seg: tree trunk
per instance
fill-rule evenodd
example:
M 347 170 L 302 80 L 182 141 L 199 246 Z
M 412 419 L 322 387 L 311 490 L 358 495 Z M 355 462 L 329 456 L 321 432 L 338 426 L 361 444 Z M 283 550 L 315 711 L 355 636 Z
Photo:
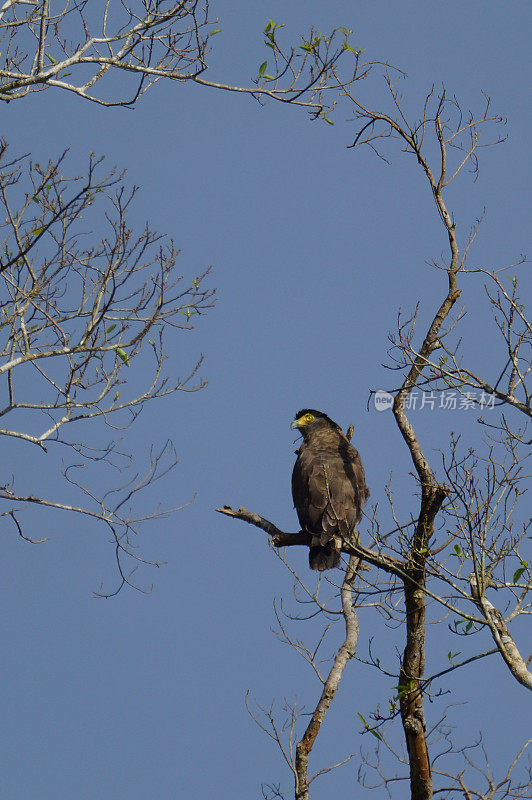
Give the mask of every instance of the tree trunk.
M 405 594 L 407 633 L 407 639 L 400 674 L 399 688 L 401 716 L 409 758 L 411 794 L 412 800 L 430 800 L 432 796 L 432 781 L 429 756 L 425 732 L 425 724 L 422 693 L 419 688 L 424 671 L 425 653 L 425 594 L 414 582 L 406 580 L 405 585 Z

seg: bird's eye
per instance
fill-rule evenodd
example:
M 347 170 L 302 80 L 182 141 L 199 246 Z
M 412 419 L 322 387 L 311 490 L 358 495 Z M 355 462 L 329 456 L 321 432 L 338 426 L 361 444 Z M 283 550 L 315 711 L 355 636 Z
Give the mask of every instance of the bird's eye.
M 310 422 L 314 420 L 314 416 L 311 414 L 306 414 L 304 420 L 305 418 L 305 422 Z

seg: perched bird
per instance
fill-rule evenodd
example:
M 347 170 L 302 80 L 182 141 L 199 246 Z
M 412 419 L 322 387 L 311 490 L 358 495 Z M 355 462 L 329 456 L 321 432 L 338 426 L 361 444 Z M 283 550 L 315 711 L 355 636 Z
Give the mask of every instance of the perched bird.
M 303 435 L 303 441 L 297 452 L 297 456 L 292 475 L 292 495 L 302 530 L 313 535 L 309 553 L 310 568 L 320 571 L 337 567 L 340 562 L 340 551 L 343 538 L 351 534 L 362 517 L 362 510 L 369 493 L 365 483 L 364 471 L 359 453 L 351 444 L 338 425 L 324 413 L 311 409 L 300 410 L 291 425 L 291 429 L 296 429 Z

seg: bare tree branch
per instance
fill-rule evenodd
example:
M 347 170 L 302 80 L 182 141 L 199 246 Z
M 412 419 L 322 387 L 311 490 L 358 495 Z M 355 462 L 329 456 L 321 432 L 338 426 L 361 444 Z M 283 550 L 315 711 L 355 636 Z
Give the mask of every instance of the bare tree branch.
M 355 655 L 358 638 L 359 628 L 357 613 L 354 607 L 352 594 L 353 584 L 360 566 L 361 560 L 355 556 L 350 556 L 349 563 L 345 573 L 341 591 L 342 612 L 345 620 L 346 636 L 336 655 L 331 669 L 325 681 L 323 690 L 319 701 L 312 715 L 304 734 L 297 745 L 295 763 L 295 800 L 308 800 L 309 794 L 308 762 L 309 756 L 326 714 L 334 698 L 347 663 Z
M 76 462 L 61 467 L 65 483 L 64 498 L 44 496 L 37 488 L 19 490 L 3 479 L 0 494 L 20 535 L 30 541 L 46 541 L 24 532 L 22 508 L 31 505 L 70 512 L 104 524 L 112 534 L 122 586 L 131 581 L 121 562 L 126 557 L 141 563 L 153 563 L 134 554 L 132 544 L 142 522 L 167 515 L 167 510 L 141 514 L 132 510 L 131 503 L 177 462 L 170 442 L 151 455 L 144 474 L 133 474 L 119 486 L 101 493 L 79 479 L 81 469 L 97 463 L 100 477 L 105 469 L 132 470 L 132 458 L 119 450 L 117 439 L 98 444 L 98 437 L 107 429 L 115 435 L 131 426 L 147 403 L 180 391 L 195 391 L 205 384 L 197 375 L 202 359 L 181 378 L 170 378 L 166 371 L 166 337 L 169 329 L 192 330 L 193 322 L 211 307 L 213 291 L 203 288 L 204 273 L 187 285 L 176 272 L 177 251 L 174 245 L 147 227 L 137 235 L 127 225 L 127 215 L 137 189 L 127 190 L 122 175 L 102 172 L 100 159 L 90 156 L 86 176 L 73 178 L 65 177 L 66 155 L 44 167 L 25 158 L 9 161 L 5 142 L 0 149 L 0 200 L 6 213 L 0 227 L 0 277 L 3 287 L 0 309 L 0 390 L 3 395 L 0 434 L 26 445 L 35 445 L 50 458 L 52 448 L 72 455 Z M 90 242 L 86 235 L 87 223 L 99 232 Z M 91 421 L 91 440 L 81 433 L 85 422 Z M 69 499 L 73 492 L 83 495 L 82 504 Z M 30 471 L 16 482 L 29 482 Z
M 108 0 L 100 10 L 85 0 L 74 0 L 60 10 L 50 9 L 49 0 L 7 0 L 0 10 L 0 42 L 3 46 L 0 64 L 0 99 L 7 102 L 50 87 L 64 90 L 101 105 L 130 107 L 157 81 L 165 79 L 181 83 L 190 81 L 202 86 L 251 96 L 262 102 L 269 99 L 303 107 L 316 116 L 325 118 L 334 101 L 327 101 L 326 95 L 335 93 L 331 70 L 349 57 L 350 61 L 348 82 L 364 77 L 372 66 L 359 64 L 360 53 L 349 44 L 350 31 L 339 29 L 327 36 L 311 30 L 298 47 L 283 47 L 279 41 L 279 30 L 285 27 L 270 20 L 264 31 L 267 61 L 260 67 L 258 77 L 248 86 L 234 85 L 214 80 L 208 74 L 208 60 L 214 36 L 221 30 L 216 19 L 211 19 L 208 1 L 184 0 L 169 3 L 162 0 L 150 2 Z M 121 85 L 130 86 L 116 97 L 116 83 L 111 78 L 117 73 L 121 74 Z

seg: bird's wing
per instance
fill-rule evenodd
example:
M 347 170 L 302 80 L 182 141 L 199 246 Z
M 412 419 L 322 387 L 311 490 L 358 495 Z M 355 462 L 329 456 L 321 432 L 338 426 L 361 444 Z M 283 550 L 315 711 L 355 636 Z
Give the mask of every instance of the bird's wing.
M 342 457 L 336 453 L 325 453 L 306 448 L 299 456 L 294 467 L 292 479 L 293 497 L 301 526 L 310 532 L 320 536 L 321 544 L 325 544 L 334 534 L 345 533 L 352 528 L 358 516 L 355 487 L 346 472 Z

